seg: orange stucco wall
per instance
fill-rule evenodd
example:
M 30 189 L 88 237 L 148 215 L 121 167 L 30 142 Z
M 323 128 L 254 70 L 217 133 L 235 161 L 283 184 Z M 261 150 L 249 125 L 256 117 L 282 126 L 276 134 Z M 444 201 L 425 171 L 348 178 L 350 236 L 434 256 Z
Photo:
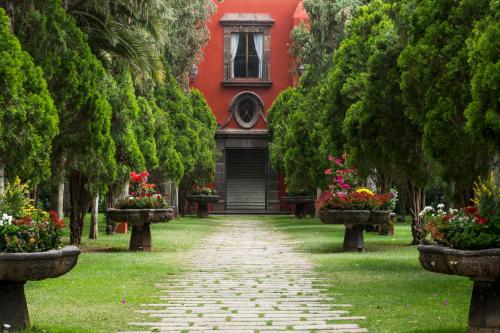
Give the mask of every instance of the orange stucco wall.
M 210 39 L 203 51 L 203 59 L 198 66 L 198 75 L 192 87 L 199 89 L 204 93 L 208 103 L 216 116 L 218 124 L 224 124 L 229 116 L 229 106 L 234 96 L 243 91 L 252 91 L 260 96 L 264 103 L 264 113 L 267 117 L 267 111 L 276 97 L 280 92 L 293 84 L 293 78 L 290 70 L 291 60 L 288 51 L 290 40 L 290 33 L 294 25 L 294 15 L 300 0 L 225 0 L 220 3 L 216 2 L 218 8 L 208 25 L 211 35 Z M 270 14 L 275 22 L 271 29 L 271 56 L 270 60 L 272 87 L 222 87 L 221 83 L 224 77 L 223 28 L 218 22 L 225 13 L 261 13 Z M 261 118 L 255 128 L 261 129 L 267 127 Z M 234 118 L 227 128 L 238 128 Z

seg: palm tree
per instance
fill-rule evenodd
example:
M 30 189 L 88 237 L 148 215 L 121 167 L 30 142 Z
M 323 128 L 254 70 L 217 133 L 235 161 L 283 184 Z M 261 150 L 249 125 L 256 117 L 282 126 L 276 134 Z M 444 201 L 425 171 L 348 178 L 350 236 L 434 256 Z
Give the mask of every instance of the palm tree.
M 172 11 L 168 4 L 168 0 L 64 0 L 64 4 L 68 13 L 75 17 L 78 25 L 88 36 L 89 43 L 93 51 L 97 55 L 108 70 L 112 72 L 125 65 L 132 73 L 135 83 L 139 84 L 145 80 L 152 79 L 156 81 L 163 81 L 164 71 L 160 56 L 161 50 L 166 39 L 167 24 L 172 18 Z

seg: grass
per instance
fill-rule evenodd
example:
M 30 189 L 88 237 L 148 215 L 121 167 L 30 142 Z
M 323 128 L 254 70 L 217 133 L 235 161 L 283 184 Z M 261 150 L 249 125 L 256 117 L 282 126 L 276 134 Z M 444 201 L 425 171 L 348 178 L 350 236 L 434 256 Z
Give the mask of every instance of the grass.
M 153 224 L 151 228 L 154 249 L 153 253 L 127 252 L 130 234 L 106 236 L 103 223 L 101 223 L 100 240 L 88 240 L 88 229 L 85 230 L 81 248 L 85 251 L 80 256 L 77 266 L 69 273 L 59 278 L 27 283 L 25 289 L 33 328 L 27 332 L 65 333 L 82 332 L 96 333 L 101 332 L 111 332 L 127 328 L 129 322 L 139 322 L 145 318 L 144 314 L 135 314 L 141 303 L 150 303 L 154 301 L 153 296 L 159 294 L 154 284 L 167 281 L 182 272 L 184 267 L 179 257 L 216 229 L 222 219 L 212 219 L 180 218 L 165 224 Z
M 395 235 L 385 237 L 370 233 L 365 234 L 366 253 L 342 253 L 343 226 L 324 225 L 316 219 L 297 219 L 281 216 L 251 217 L 247 219 L 257 219 L 267 222 L 269 227 L 285 234 L 303 251 L 310 257 L 319 275 L 327 280 L 327 291 L 333 299 L 333 303 L 347 303 L 355 305 L 348 309 L 353 316 L 366 316 L 368 320 L 358 321 L 359 325 L 377 333 L 465 333 L 472 282 L 464 278 L 430 273 L 422 269 L 418 261 L 418 252 L 414 246 L 408 246 L 411 239 L 410 225 L 405 224 L 397 225 Z M 241 221 L 247 218 L 240 217 L 214 217 L 207 220 L 184 218 L 165 224 L 156 224 L 152 226 L 154 253 L 131 253 L 127 251 L 130 234 L 106 236 L 104 230 L 100 230 L 100 239 L 96 241 L 85 240 L 89 230 L 85 230 L 82 254 L 76 267 L 65 276 L 55 279 L 27 283 L 26 292 L 33 328 L 30 332 L 65 333 L 81 332 L 88 333 L 110 332 L 127 328 L 129 322 L 139 322 L 148 316 L 134 313 L 141 303 L 153 302 L 153 296 L 159 293 L 153 284 L 166 281 L 183 272 L 184 266 L 180 259 L 183 254 L 216 229 L 224 219 Z
M 269 222 L 271 227 L 285 234 L 294 241 L 301 250 L 308 254 L 320 276 L 327 279 L 328 292 L 334 299 L 333 303 L 345 303 L 354 304 L 353 308 L 348 309 L 353 316 L 366 316 L 367 320 L 359 321 L 359 326 L 368 328 L 370 332 L 385 333 L 466 333 L 469 303 L 472 286 L 472 282 L 462 277 L 442 275 L 425 271 L 418 262 L 418 252 L 415 246 L 408 246 L 411 240 L 411 230 L 408 224 L 396 225 L 395 236 L 379 236 L 374 233 L 365 233 L 366 253 L 342 253 L 344 226 L 323 225 L 319 220 L 311 219 L 298 220 L 287 217 L 264 217 L 259 219 Z

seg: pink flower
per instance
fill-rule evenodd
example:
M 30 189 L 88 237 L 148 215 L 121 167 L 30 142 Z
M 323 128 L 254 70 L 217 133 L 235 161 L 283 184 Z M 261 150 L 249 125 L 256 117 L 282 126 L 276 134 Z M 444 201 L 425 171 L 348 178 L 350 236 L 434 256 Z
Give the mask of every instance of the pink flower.
M 331 155 L 329 155 L 328 158 L 329 161 L 334 161 L 335 159 L 336 158 Z
M 341 166 L 343 161 L 342 159 L 338 159 L 334 158 L 334 162 L 337 166 Z
M 343 183 L 339 185 L 341 186 L 340 187 L 343 189 L 350 189 L 351 186 L 348 184 Z
M 336 179 L 337 183 L 342 184 L 344 183 L 344 178 L 341 176 L 337 176 Z
M 326 169 L 325 172 L 326 175 L 330 175 L 332 172 L 332 170 L 330 169 Z
M 341 199 L 344 200 L 347 198 L 346 194 L 342 192 L 340 192 L 340 191 L 336 193 L 336 196 Z

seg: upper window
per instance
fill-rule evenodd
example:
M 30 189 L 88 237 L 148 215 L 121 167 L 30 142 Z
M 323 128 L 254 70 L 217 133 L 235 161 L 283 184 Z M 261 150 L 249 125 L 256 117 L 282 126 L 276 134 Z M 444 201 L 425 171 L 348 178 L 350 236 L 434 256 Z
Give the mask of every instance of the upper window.
M 224 81 L 221 83 L 226 86 L 268 86 L 272 85 L 270 74 L 270 29 L 274 22 L 270 15 L 266 14 L 225 14 L 219 23 L 224 27 Z
M 262 78 L 263 72 L 262 68 L 263 66 L 263 33 L 249 33 L 245 32 L 243 33 L 231 33 L 231 54 L 232 58 L 231 69 L 231 78 Z

